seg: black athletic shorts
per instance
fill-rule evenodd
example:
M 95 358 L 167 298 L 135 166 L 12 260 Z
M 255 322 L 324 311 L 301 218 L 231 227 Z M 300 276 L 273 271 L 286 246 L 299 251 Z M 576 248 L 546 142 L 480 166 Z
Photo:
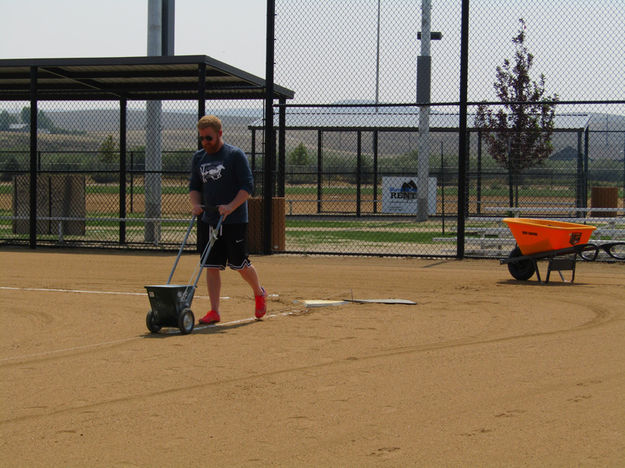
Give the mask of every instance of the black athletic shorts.
M 240 270 L 252 265 L 248 258 L 249 253 L 247 243 L 247 223 L 241 223 L 239 224 L 222 224 L 220 233 L 217 239 L 214 243 L 203 265 L 206 268 L 214 268 L 222 270 L 227 266 L 234 270 Z M 197 249 L 201 257 L 209 239 L 209 225 L 200 221 L 198 224 L 198 236 Z

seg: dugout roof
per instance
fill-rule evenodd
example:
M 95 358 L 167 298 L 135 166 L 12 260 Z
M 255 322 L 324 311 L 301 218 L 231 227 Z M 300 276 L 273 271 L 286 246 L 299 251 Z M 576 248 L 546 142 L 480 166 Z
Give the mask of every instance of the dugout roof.
M 36 99 L 41 101 L 76 100 L 199 100 L 203 94 L 206 100 L 228 99 L 265 99 L 265 80 L 205 55 L 186 56 L 115 57 L 103 58 L 50 58 L 28 59 L 0 59 L 0 101 L 27 101 L 32 99 L 31 88 L 31 70 L 36 71 Z M 293 99 L 294 91 L 274 84 L 274 99 Z

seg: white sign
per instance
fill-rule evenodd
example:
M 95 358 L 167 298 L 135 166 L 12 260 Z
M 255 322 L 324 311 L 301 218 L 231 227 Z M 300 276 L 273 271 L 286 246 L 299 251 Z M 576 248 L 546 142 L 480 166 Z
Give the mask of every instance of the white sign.
M 392 176 L 382 178 L 382 212 L 387 213 L 417 214 L 417 176 Z M 428 215 L 436 215 L 437 180 L 435 177 L 429 177 L 427 195 Z

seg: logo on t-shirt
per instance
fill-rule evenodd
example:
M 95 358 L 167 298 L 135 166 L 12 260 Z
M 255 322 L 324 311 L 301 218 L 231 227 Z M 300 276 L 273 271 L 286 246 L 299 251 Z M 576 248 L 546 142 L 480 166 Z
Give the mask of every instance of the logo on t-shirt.
M 224 165 L 218 162 L 211 162 L 200 165 L 200 172 L 202 179 L 203 183 L 207 183 L 209 179 L 213 180 L 217 180 L 222 177 L 222 173 L 225 169 Z

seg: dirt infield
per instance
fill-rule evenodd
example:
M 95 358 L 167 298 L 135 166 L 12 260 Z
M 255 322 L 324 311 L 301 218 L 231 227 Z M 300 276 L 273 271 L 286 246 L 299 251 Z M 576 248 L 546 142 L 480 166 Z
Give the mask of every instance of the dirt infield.
M 221 325 L 197 330 L 185 337 L 176 333 L 148 335 L 144 319 L 149 306 L 144 285 L 165 283 L 175 255 L 0 249 L 0 314 L 3 324 L 0 342 L 0 465 L 61 467 L 258 466 L 622 466 L 625 455 L 625 264 L 578 263 L 576 284 L 565 284 L 556 279 L 547 285 L 515 281 L 497 261 L 452 261 L 408 259 L 277 256 L 252 258 L 271 297 L 267 319 L 251 321 L 253 302 L 247 288 L 234 272 L 225 272 Z M 351 299 L 401 298 L 415 300 L 417 305 L 348 304 L 307 310 L 298 299 Z M 203 281 L 192 306 L 197 316 L 209 307 Z M 184 255 L 178 272 L 183 283 L 190 276 L 197 258 Z

